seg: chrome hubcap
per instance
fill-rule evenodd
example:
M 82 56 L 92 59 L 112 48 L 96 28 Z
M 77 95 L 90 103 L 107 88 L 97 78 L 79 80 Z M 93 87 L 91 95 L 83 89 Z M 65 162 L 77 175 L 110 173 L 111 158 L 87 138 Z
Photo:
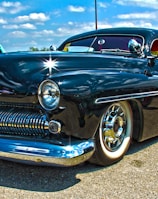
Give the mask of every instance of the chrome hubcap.
M 106 113 L 104 115 L 102 119 L 101 129 L 102 131 L 103 141 L 106 148 L 110 151 L 116 151 L 121 145 L 123 141 L 126 134 L 127 119 L 126 117 L 125 110 L 119 105 L 121 104 L 112 104 L 114 105 L 110 106 Z

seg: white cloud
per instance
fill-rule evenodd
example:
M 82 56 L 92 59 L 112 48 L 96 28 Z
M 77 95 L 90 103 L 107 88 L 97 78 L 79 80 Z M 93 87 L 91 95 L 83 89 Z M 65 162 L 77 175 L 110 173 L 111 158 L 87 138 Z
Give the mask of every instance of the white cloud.
M 102 2 L 98 2 L 98 6 L 102 8 L 107 8 L 107 4 Z
M 50 30 L 45 30 L 41 31 L 42 34 L 47 35 L 53 35 L 54 33 L 54 31 Z
M 24 16 L 20 16 L 16 17 L 14 21 L 17 22 L 25 22 L 30 20 L 29 16 L 25 15 Z
M 112 25 L 111 24 L 99 23 L 98 24 L 98 29 L 101 29 L 112 28 Z
M 123 14 L 117 15 L 117 18 L 122 19 L 157 19 L 157 17 L 158 13 L 151 12 L 149 13 L 150 12 L 147 12 L 143 13 L 135 13 Z
M 3 1 L 2 4 L 3 7 L 16 7 L 21 6 L 21 3 L 19 2 L 9 2 Z
M 2 18 L 0 18 L 0 24 L 7 24 L 7 21 Z
M 122 22 L 117 22 L 112 24 L 112 27 L 133 27 L 136 25 L 132 22 L 129 22 L 126 21 Z
M 41 21 L 45 21 L 49 20 L 49 17 L 47 16 L 43 13 L 31 13 L 29 16 L 30 20 Z
M 9 36 L 16 38 L 24 38 L 28 35 L 24 32 L 22 31 L 14 31 L 10 33 L 9 32 Z
M 140 27 L 153 28 L 153 26 L 150 22 L 140 21 L 139 20 L 140 26 L 139 24 Z
M 70 26 L 74 25 L 74 22 L 70 21 L 69 20 L 68 25 L 72 25 Z
M 149 8 L 158 9 L 158 0 L 113 0 L 113 4 L 114 3 L 121 5 L 126 6 L 132 5 L 133 6 L 145 7 Z
M 142 20 L 142 21 L 139 20 L 137 21 L 132 22 L 126 21 L 113 23 L 112 26 L 113 27 L 142 27 L 145 28 L 143 27 L 148 28 L 152 28 L 153 26 L 151 23 L 147 22 Z
M 54 36 L 54 31 L 45 29 L 45 30 L 40 31 L 36 31 L 32 33 L 32 37 L 37 37 L 35 38 L 40 37 L 49 37 Z
M 37 28 L 32 24 L 28 23 L 24 24 L 22 24 L 21 23 L 20 28 L 25 29 L 32 29 L 32 30 Z
M 28 6 L 24 6 L 21 4 L 22 3 L 17 1 L 15 2 L 3 1 L 0 5 L 1 6 L 0 11 L 2 13 L 6 13 L 15 14 L 21 11 L 26 9 L 27 7 Z
M 20 27 L 17 25 L 3 25 L 2 28 L 5 29 L 18 29 Z
M 84 12 L 85 10 L 85 8 L 80 6 L 74 6 L 70 5 L 69 7 L 68 5 L 68 10 L 71 12 Z
M 67 25 L 66 23 L 65 26 L 59 27 L 55 33 L 54 31 L 54 36 L 59 37 L 68 37 L 73 35 L 78 34 L 85 32 L 90 31 L 95 29 L 95 23 L 93 22 L 82 23 L 74 22 L 69 21 Z M 103 23 L 98 23 L 98 27 L 100 28 L 104 28 L 111 27 L 110 25 Z
M 61 10 L 56 10 L 51 13 L 56 17 L 60 17 L 61 15 Z
M 38 42 L 37 42 L 33 40 L 32 41 L 28 41 L 30 42 L 26 45 L 29 46 L 37 46 Z
M 73 22 L 69 21 L 64 27 L 59 27 L 55 33 L 54 31 L 54 36 L 59 37 L 67 37 L 72 36 L 72 31 L 73 33 L 73 35 L 78 34 L 89 31 L 95 30 L 95 24 L 94 22 L 84 23 L 81 24 L 77 22 Z M 98 29 L 102 29 L 116 27 L 145 27 L 152 28 L 153 25 L 150 23 L 143 20 L 141 21 L 139 20 L 137 21 L 138 20 L 130 22 L 128 21 L 118 22 L 108 23 L 104 21 L 102 21 L 98 22 Z
M 37 28 L 32 24 L 28 23 L 25 24 L 19 24 L 21 25 L 13 24 L 3 25 L 2 28 L 5 29 L 28 29 L 29 31 L 29 29 L 33 30 Z
M 35 21 L 42 22 L 49 20 L 49 16 L 47 16 L 43 13 L 31 13 L 28 15 L 19 16 L 15 18 L 15 22 L 22 22 L 33 21 L 31 20 Z
M 82 23 L 73 22 L 73 26 L 72 23 L 69 23 L 64 26 L 58 28 L 56 32 L 55 31 L 55 36 L 61 37 L 62 36 L 71 36 L 73 32 L 73 35 L 81 33 L 87 31 L 94 29 L 94 23 L 84 23 L 80 24 Z
M 6 11 L 6 9 L 2 7 L 0 7 L 0 13 L 5 13 Z

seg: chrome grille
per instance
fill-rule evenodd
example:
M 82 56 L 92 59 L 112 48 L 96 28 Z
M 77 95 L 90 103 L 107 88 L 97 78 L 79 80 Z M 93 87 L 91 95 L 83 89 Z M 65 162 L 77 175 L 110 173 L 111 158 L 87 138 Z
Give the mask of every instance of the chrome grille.
M 14 109 L 15 108 L 7 109 L 9 108 L 4 108 L 0 110 L 0 133 L 3 134 L 16 135 L 33 136 L 40 135 L 44 136 L 49 134 L 49 123 L 45 115 L 42 114 L 38 112 L 34 112 L 30 110 Z

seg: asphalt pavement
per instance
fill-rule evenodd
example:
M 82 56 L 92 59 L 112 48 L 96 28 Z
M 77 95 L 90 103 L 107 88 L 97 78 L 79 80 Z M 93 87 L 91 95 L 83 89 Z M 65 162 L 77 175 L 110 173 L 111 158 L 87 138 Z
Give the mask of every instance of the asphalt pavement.
M 16 163 L 0 160 L 0 198 L 3 199 L 71 199 L 158 199 L 158 137 L 141 143 L 133 143 L 128 152 L 122 160 L 116 164 L 106 167 L 101 167 L 86 163 L 73 167 L 64 168 L 56 167 L 43 167 Z

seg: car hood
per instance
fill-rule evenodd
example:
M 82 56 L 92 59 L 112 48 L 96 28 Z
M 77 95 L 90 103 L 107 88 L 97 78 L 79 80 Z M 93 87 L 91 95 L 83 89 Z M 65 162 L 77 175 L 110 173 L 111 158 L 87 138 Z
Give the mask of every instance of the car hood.
M 106 55 L 90 53 L 76 53 L 54 52 L 18 52 L 14 53 L 5 53 L 0 55 L 0 93 L 19 94 L 36 94 L 39 84 L 44 80 L 49 78 L 53 79 L 56 76 L 61 76 L 59 75 L 65 76 L 69 73 L 75 74 L 80 72 L 77 71 L 86 71 L 90 70 L 103 69 L 108 71 L 106 72 L 112 71 L 117 73 L 122 67 L 123 71 L 126 67 L 126 63 L 127 61 L 129 71 L 132 70 L 135 64 L 134 62 L 128 62 L 127 59 L 122 56 L 114 55 Z M 143 66 L 143 62 L 139 64 Z

